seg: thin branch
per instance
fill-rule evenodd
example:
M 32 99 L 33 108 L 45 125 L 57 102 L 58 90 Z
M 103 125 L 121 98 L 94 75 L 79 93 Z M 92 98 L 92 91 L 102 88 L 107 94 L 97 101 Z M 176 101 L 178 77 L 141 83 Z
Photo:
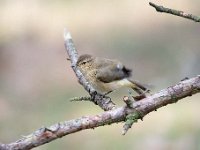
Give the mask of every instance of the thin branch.
M 92 100 L 90 96 L 84 96 L 80 97 L 74 97 L 69 100 L 72 102 L 76 102 L 77 101 L 78 102 L 83 101 L 87 101 L 91 102 Z
M 25 136 L 19 140 L 13 143 L 7 144 L 0 144 L 0 149 L 7 150 L 25 150 L 33 148 L 44 144 L 62 137 L 69 134 L 83 130 L 88 129 L 92 129 L 100 126 L 107 125 L 124 121 L 126 121 L 127 116 L 131 115 L 136 116 L 134 119 L 135 123 L 138 119 L 142 119 L 144 116 L 153 111 L 168 104 L 175 103 L 180 100 L 188 96 L 191 96 L 196 93 L 200 92 L 200 76 L 198 76 L 193 78 L 182 81 L 175 85 L 162 90 L 152 95 L 134 103 L 130 103 L 128 107 L 126 106 L 104 112 L 98 115 L 90 116 L 85 116 L 75 119 L 58 123 L 49 127 L 44 127 L 38 130 L 27 136 Z
M 155 11 L 167 13 L 178 16 L 192 20 L 196 22 L 200 22 L 200 17 L 198 16 L 194 16 L 196 15 L 186 13 L 182 11 L 177 10 L 168 8 L 161 6 L 159 6 L 151 2 L 149 2 L 149 5 L 155 8 L 157 10 Z
M 71 62 L 71 66 L 77 77 L 79 81 L 79 82 L 91 96 L 93 102 L 98 105 L 104 110 L 110 110 L 115 108 L 115 104 L 113 103 L 109 97 L 106 97 L 97 93 L 95 90 L 89 83 L 85 78 L 81 72 L 77 66 L 76 68 L 76 63 L 78 58 L 78 54 L 73 41 L 70 33 L 65 29 L 64 33 L 65 47 L 68 54 Z

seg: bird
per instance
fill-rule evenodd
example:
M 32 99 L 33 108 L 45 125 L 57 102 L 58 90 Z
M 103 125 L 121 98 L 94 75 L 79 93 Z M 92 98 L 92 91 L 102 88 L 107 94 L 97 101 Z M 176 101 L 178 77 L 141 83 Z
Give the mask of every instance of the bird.
M 80 56 L 79 57 L 76 64 L 76 65 L 80 70 L 84 76 L 91 86 L 95 89 L 97 93 L 102 95 L 106 95 L 120 88 L 125 87 L 131 88 L 142 97 L 146 97 L 144 93 L 148 89 L 142 84 L 137 81 L 135 81 L 131 79 L 132 75 L 132 70 L 128 68 L 119 61 L 117 60 L 109 59 L 100 57 L 96 57 L 89 54 L 84 54 Z

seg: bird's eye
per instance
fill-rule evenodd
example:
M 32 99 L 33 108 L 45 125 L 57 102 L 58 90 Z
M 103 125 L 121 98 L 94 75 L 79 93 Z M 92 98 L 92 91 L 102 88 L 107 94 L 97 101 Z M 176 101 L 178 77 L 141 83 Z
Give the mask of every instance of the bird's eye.
M 84 65 L 87 63 L 85 61 L 81 63 Z

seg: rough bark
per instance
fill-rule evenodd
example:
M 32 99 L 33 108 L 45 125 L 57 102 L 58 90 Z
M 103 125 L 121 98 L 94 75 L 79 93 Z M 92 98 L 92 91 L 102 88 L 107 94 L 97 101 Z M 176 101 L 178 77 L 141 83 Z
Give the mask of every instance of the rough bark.
M 62 137 L 69 134 L 83 130 L 88 129 L 92 129 L 100 126 L 113 124 L 114 123 L 122 122 L 127 120 L 127 116 L 133 116 L 135 123 L 138 119 L 142 119 L 144 116 L 153 111 L 168 104 L 175 103 L 180 100 L 188 96 L 191 96 L 196 93 L 200 93 L 200 76 L 198 76 L 193 78 L 184 80 L 173 86 L 171 86 L 141 100 L 134 103 L 129 103 L 129 105 L 108 111 L 102 113 L 97 115 L 91 116 L 85 116 L 75 119 L 58 123 L 49 127 L 44 127 L 35 131 L 29 135 L 25 136 L 17 141 L 9 144 L 0 144 L 0 150 L 25 150 L 33 148 L 44 144 Z

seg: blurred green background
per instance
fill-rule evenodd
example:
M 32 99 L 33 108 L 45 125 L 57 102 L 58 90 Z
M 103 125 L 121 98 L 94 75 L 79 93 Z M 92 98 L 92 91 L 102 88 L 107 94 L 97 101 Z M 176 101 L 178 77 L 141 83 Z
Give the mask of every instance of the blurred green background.
M 43 126 L 48 126 L 58 122 L 75 118 L 85 115 L 99 114 L 102 110 L 91 103 L 84 102 L 76 103 L 69 102 L 69 98 L 77 96 L 83 96 L 87 94 L 78 82 L 70 66 L 70 62 L 66 60 L 67 56 L 64 46 L 63 37 L 63 31 L 65 27 L 70 31 L 76 46 L 80 54 L 89 53 L 98 56 L 117 59 L 123 62 L 128 66 L 133 69 L 134 78 L 141 81 L 155 86 L 153 92 L 157 91 L 168 86 L 176 83 L 185 77 L 193 77 L 200 73 L 200 28 L 199 24 L 182 18 L 170 15 L 158 13 L 153 8 L 149 6 L 147 1 L 138 1 L 128 0 L 120 1 L 112 0 L 108 1 L 104 0 L 99 1 L 87 0 L 12 0 L 1 0 L 0 3 L 0 142 L 5 143 L 13 142 L 18 139 L 23 135 L 26 135 Z M 143 122 L 140 121 L 132 127 L 125 137 L 121 135 L 123 123 L 115 124 L 108 126 L 100 127 L 94 130 L 87 130 L 66 136 L 43 146 L 36 148 L 36 150 L 52 150 L 59 149 L 86 150 L 90 149 L 103 150 L 144 150 L 148 149 L 161 150 L 193 150 L 200 149 L 200 120 L 199 116 L 200 94 L 196 95 L 181 101 L 176 104 L 161 108 L 145 117 Z M 200 0 L 180 0 L 172 1 L 156 0 L 155 3 L 189 12 L 195 14 L 200 15 Z M 111 96 L 118 105 L 124 105 L 121 101 L 122 97 L 128 94 L 127 89 L 121 89 L 111 94 Z

